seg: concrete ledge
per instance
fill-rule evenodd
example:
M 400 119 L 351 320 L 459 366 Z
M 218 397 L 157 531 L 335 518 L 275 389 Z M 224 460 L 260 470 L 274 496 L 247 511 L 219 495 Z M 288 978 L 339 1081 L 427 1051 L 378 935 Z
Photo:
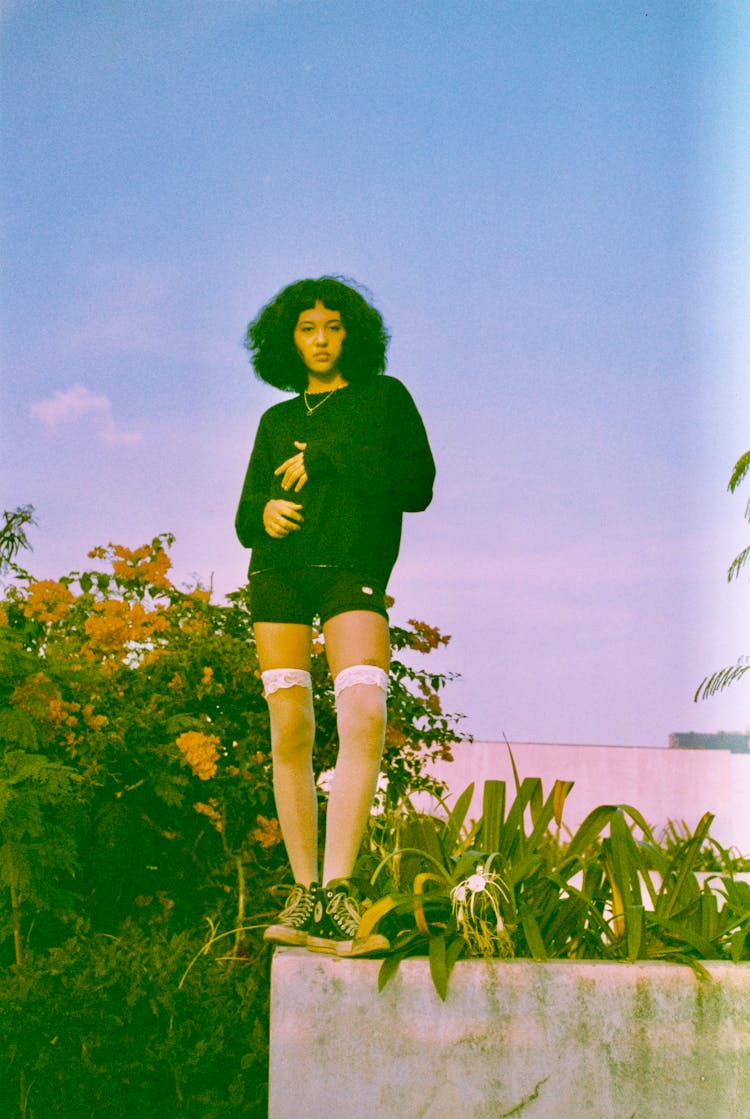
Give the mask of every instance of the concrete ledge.
M 658 963 L 616 964 L 597 962 L 461 961 L 455 968 L 445 1004 L 435 995 L 426 959 L 407 960 L 381 995 L 376 991 L 380 961 L 350 961 L 315 955 L 296 949 L 278 949 L 273 962 L 271 1004 L 270 1119 L 501 1119 L 512 1116 L 524 1119 L 746 1119 L 750 1114 L 750 964 L 707 964 L 712 982 L 699 982 L 688 967 Z

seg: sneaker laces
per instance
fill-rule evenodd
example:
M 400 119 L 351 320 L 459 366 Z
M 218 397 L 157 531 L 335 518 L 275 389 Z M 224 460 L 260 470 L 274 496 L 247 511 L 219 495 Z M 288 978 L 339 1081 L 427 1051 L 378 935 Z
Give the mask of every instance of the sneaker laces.
M 356 901 L 345 892 L 341 891 L 335 894 L 328 904 L 327 912 L 339 930 L 343 932 L 350 938 L 356 938 L 361 919 L 360 909 Z
M 295 927 L 303 925 L 309 918 L 312 912 L 314 904 L 314 897 L 312 891 L 297 883 L 293 888 L 281 913 L 279 919 L 283 923 Z

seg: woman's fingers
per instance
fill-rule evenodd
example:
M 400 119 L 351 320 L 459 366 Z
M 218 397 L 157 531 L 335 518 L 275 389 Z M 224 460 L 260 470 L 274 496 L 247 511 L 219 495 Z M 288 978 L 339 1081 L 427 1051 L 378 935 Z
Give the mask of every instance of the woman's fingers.
M 282 499 L 272 499 L 266 504 L 263 514 L 263 523 L 266 531 L 272 538 L 282 538 L 290 532 L 299 530 L 304 519 L 301 513 L 302 505 Z
M 294 487 L 295 492 L 299 492 L 308 480 L 307 474 L 305 469 L 303 453 L 301 452 L 280 465 L 274 472 L 275 475 L 283 474 L 281 485 L 283 490 L 288 490 Z

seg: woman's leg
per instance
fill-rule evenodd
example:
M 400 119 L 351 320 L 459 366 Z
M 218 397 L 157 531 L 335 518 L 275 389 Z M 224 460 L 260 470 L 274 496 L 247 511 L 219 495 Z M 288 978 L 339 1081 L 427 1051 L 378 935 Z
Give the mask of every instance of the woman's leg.
M 339 739 L 339 751 L 328 805 L 323 883 L 351 876 L 370 811 L 380 769 L 387 715 L 385 689 L 375 682 L 347 684 L 339 690 L 336 702 Z M 329 667 L 335 682 L 345 670 L 354 666 L 374 666 L 386 675 L 381 678 L 386 687 L 390 653 L 388 621 L 375 612 L 356 610 L 334 616 L 323 627 Z
M 282 686 L 271 692 L 270 687 L 274 677 L 264 676 L 270 718 L 274 792 L 279 822 L 295 881 L 305 886 L 318 881 L 318 807 L 312 760 L 315 726 L 311 688 L 305 684 Z M 310 674 L 311 627 L 297 624 L 258 622 L 254 627 L 257 651 L 261 672 L 266 674 L 275 670 L 296 670 Z

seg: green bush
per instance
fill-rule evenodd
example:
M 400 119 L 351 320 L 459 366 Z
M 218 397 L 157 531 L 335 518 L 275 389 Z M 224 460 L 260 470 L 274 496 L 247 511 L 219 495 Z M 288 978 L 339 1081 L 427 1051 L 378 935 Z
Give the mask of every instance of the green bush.
M 9 577 L 0 606 L 0 1080 L 4 1114 L 40 1119 L 51 1115 L 195 1117 L 265 1114 L 269 957 L 261 936 L 290 878 L 273 802 L 267 721 L 245 587 L 216 604 L 201 586 L 180 590 L 169 580 L 171 537 L 166 534 L 135 550 L 112 544 L 92 550 L 93 568 L 54 580 L 36 580 L 17 562 L 33 512 L 27 508 L 6 515 L 0 534 L 0 564 Z M 440 693 L 448 677 L 424 670 L 420 658 L 449 639 L 416 620 L 392 632 L 394 651 L 385 772 L 390 803 L 414 790 L 436 786 L 424 772 L 427 757 L 449 757 L 457 719 L 441 712 Z M 332 684 L 317 637 L 312 669 L 318 718 L 316 758 L 318 773 L 334 765 L 336 745 Z

